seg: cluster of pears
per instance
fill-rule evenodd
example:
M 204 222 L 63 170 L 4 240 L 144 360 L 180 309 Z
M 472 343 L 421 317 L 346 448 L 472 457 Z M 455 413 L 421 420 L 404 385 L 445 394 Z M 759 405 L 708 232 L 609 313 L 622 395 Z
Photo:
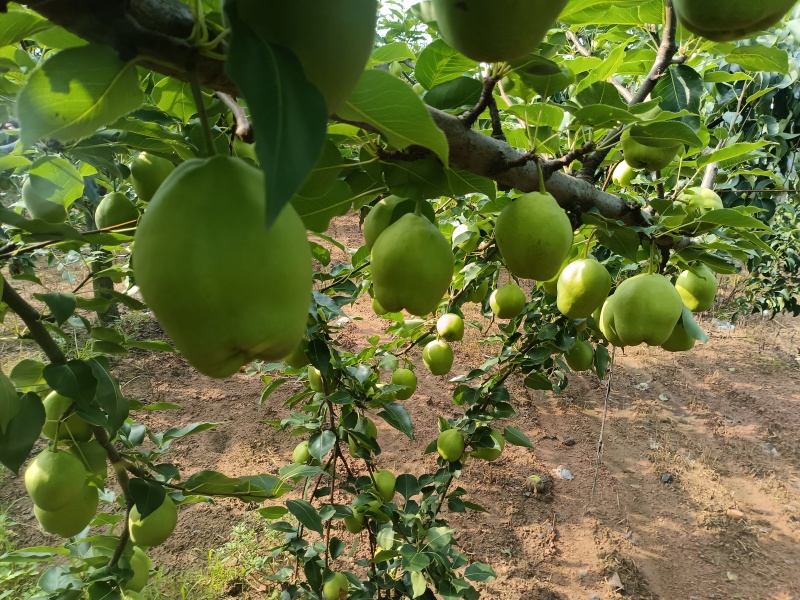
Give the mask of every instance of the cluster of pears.
M 105 449 L 93 437 L 91 426 L 74 413 L 64 416 L 72 407 L 72 400 L 53 391 L 43 401 L 46 414 L 42 435 L 52 441 L 51 445 L 39 454 L 30 464 L 25 473 L 26 489 L 34 504 L 34 515 L 44 531 L 67 538 L 77 535 L 87 527 L 94 517 L 98 508 L 98 487 L 102 487 L 107 475 Z
M 464 321 L 460 315 L 453 313 L 444 313 L 437 321 L 436 327 L 437 331 L 437 338 L 429 342 L 424 346 L 422 356 L 424 364 L 433 375 L 446 375 L 451 371 L 454 360 L 454 354 L 449 342 L 462 341 L 464 333 Z
M 601 331 L 608 341 L 617 347 L 633 346 L 645 343 L 652 346 L 659 346 L 668 351 L 687 351 L 695 345 L 695 339 L 686 332 L 684 321 L 684 304 L 692 312 L 702 312 L 712 307 L 717 287 L 717 282 L 713 272 L 703 264 L 682 272 L 674 285 L 662 274 L 639 274 L 624 281 L 617 288 L 614 294 L 605 301 L 600 312 L 596 317 Z

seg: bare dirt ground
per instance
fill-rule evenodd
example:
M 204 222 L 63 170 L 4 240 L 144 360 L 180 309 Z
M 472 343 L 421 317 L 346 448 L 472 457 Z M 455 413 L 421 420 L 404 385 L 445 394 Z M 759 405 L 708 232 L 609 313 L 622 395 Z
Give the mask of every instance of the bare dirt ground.
M 714 329 L 708 319 L 701 322 L 712 340 L 687 353 L 673 354 L 647 347 L 617 351 L 598 478 L 592 499 L 598 441 L 603 421 L 606 382 L 585 374 L 573 374 L 563 395 L 528 390 L 512 379 L 509 386 L 518 414 L 506 423 L 524 431 L 535 442 L 534 450 L 509 446 L 497 462 L 468 461 L 459 484 L 490 512 L 449 515 L 461 547 L 471 558 L 491 564 L 499 578 L 481 587 L 485 598 L 530 600 L 637 599 L 800 600 L 800 319 L 750 319 L 732 332 Z M 182 411 L 134 415 L 156 429 L 202 421 L 221 422 L 215 429 L 175 442 L 171 458 L 185 475 L 211 468 L 234 476 L 271 472 L 290 461 L 295 439 L 264 422 L 284 415 L 283 401 L 293 390 L 286 384 L 259 409 L 260 381 L 242 374 L 221 382 L 200 376 L 178 356 L 136 354 L 119 360 L 115 368 L 127 395 L 147 403 L 166 401 L 182 405 Z M 416 440 L 410 441 L 377 418 L 382 449 L 378 466 L 419 474 L 431 469 L 435 459 L 422 451 L 437 434 L 437 416 L 454 414 L 448 378 L 430 376 L 416 353 L 420 388 L 406 404 L 415 421 Z M 208 550 L 224 543 L 249 506 L 226 500 L 183 507 L 177 533 L 153 553 L 156 564 L 172 573 L 201 566 Z M 57 541 L 39 533 L 20 480 L 6 478 L 0 491 L 0 505 L 11 506 L 18 546 Z M 366 344 L 365 338 L 383 330 L 364 299 L 347 310 L 356 319 L 343 326 L 339 340 L 351 349 Z M 476 343 L 479 330 L 470 327 L 463 341 L 454 345 L 457 359 L 451 377 L 481 363 L 489 349 Z M 329 233 L 354 248 L 361 244 L 354 219 L 344 218 Z M 534 472 L 550 479 L 546 494 L 535 496 L 525 489 L 525 479 Z M 262 598 L 257 589 L 245 586 L 232 592 L 241 597 Z M 559 465 L 569 469 L 575 478 L 567 481 L 552 475 Z M 143 323 L 143 333 L 156 331 L 155 325 Z

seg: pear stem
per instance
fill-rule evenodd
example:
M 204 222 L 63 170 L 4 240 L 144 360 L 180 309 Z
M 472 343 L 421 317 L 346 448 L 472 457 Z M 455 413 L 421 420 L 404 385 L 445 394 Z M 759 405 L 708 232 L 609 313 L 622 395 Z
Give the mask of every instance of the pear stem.
M 417 216 L 422 216 L 422 200 L 417 200 L 414 213 Z
M 545 179 L 543 171 L 541 164 L 541 160 L 537 158 L 536 163 L 539 181 L 539 193 L 543 194 L 547 193 L 545 186 Z

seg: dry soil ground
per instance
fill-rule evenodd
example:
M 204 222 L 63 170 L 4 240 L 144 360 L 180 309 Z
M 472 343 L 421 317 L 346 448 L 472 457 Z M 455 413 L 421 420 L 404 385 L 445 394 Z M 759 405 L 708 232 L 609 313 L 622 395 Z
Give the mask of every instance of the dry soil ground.
M 451 516 L 460 546 L 471 557 L 491 564 L 499 577 L 482 588 L 487 598 L 530 600 L 560 598 L 573 600 L 622 598 L 800 600 L 800 319 L 754 319 L 730 331 L 715 329 L 708 320 L 702 321 L 712 340 L 688 353 L 672 354 L 653 348 L 634 348 L 616 354 L 599 472 L 592 498 L 598 442 L 603 421 L 606 382 L 589 375 L 574 375 L 563 395 L 527 390 L 516 380 L 509 385 L 518 414 L 507 423 L 525 431 L 535 444 L 534 450 L 509 446 L 497 462 L 469 461 L 460 482 L 490 512 Z M 281 402 L 292 390 L 287 384 L 259 409 L 260 381 L 242 374 L 221 382 L 198 375 L 180 356 L 135 354 L 117 361 L 116 370 L 127 395 L 149 403 L 168 401 L 182 405 L 180 411 L 135 416 L 157 429 L 200 421 L 221 422 L 217 428 L 174 443 L 172 459 L 185 475 L 208 468 L 234 475 L 274 472 L 290 460 L 294 439 L 263 422 L 286 414 Z M 437 416 L 454 414 L 448 377 L 429 376 L 417 356 L 420 389 L 406 404 L 415 421 L 416 440 L 412 442 L 380 421 L 381 466 L 418 474 L 431 469 L 434 458 L 422 452 L 436 434 Z M 204 565 L 208 549 L 222 545 L 250 507 L 226 500 L 183 507 L 177 533 L 153 553 L 157 565 L 172 574 Z M 38 532 L 20 481 L 7 477 L 0 492 L 2 506 L 22 497 L 10 508 L 18 545 L 57 541 Z M 339 337 L 346 347 L 357 348 L 383 327 L 363 300 L 347 312 L 362 319 L 345 323 Z M 470 328 L 464 340 L 456 345 L 455 376 L 482 362 L 487 348 L 477 344 L 478 329 Z M 341 219 L 332 234 L 355 248 L 361 242 L 353 219 Z M 534 472 L 549 477 L 548 493 L 537 497 L 524 488 L 526 477 Z M 239 597 L 263 598 L 252 578 L 230 590 Z M 570 470 L 575 479 L 566 480 L 553 476 L 560 465 Z M 157 331 L 153 324 L 142 324 L 143 333 Z

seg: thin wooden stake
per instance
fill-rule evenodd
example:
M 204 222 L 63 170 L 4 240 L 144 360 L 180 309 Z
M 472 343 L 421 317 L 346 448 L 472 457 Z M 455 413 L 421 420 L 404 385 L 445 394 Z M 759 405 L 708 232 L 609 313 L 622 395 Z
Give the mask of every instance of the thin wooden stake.
M 604 407 L 600 433 L 597 448 L 596 465 L 590 499 L 594 501 L 595 491 L 599 475 L 599 470 L 603 447 L 604 431 L 610 394 L 611 394 L 614 362 L 616 346 L 613 346 L 609 365 L 607 385 L 605 396 Z

